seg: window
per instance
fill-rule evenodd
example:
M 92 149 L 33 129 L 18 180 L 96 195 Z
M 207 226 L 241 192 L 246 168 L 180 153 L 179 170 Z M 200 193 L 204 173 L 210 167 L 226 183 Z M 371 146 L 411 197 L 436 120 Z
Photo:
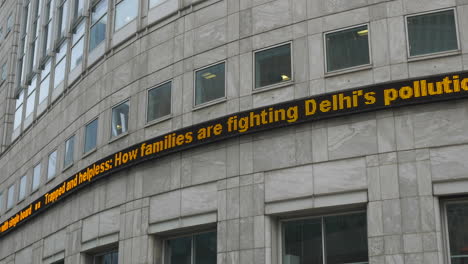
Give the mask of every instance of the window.
M 219 64 L 202 69 L 196 72 L 195 85 L 195 105 L 199 105 L 221 98 L 225 98 L 225 62 Z
M 3 38 L 3 27 L 0 27 L 0 44 Z
M 98 121 L 98 119 L 95 119 L 87 125 L 86 126 L 85 130 L 84 149 L 84 153 L 87 153 L 95 148 L 96 148 L 97 144 Z
M 292 79 L 291 60 L 291 44 L 287 44 L 265 50 L 259 51 L 255 53 L 255 88 L 263 87 L 289 81 Z
M 125 133 L 128 131 L 128 127 L 129 105 L 129 101 L 124 102 L 112 109 L 112 121 L 111 125 L 112 137 L 115 137 Z
M 73 35 L 73 44 L 71 52 L 71 60 L 70 71 L 71 71 L 75 68 L 81 63 L 83 58 L 84 44 L 85 22 L 86 21 L 82 20 L 75 29 Z
M 65 0 L 59 4 L 58 11 L 58 30 L 57 34 L 58 34 L 57 40 L 59 40 L 67 35 L 68 31 L 67 28 L 68 30 L 68 0 Z
M 216 264 L 217 258 L 217 239 L 216 232 L 209 232 L 194 235 L 169 239 L 165 241 L 165 254 L 164 264 Z
M 354 213 L 350 214 L 336 215 L 297 220 L 288 221 L 282 222 L 283 231 L 282 233 L 283 237 L 282 264 L 295 264 L 318 263 L 328 264 L 351 263 L 368 263 L 367 228 L 365 213 Z
M 13 13 L 9 13 L 11 14 L 9 15 L 7 21 L 7 25 L 6 34 L 7 34 L 12 30 L 14 22 L 13 19 Z
M 415 56 L 448 51 L 457 50 L 458 48 L 457 31 L 454 10 L 447 10 L 445 11 L 407 17 L 407 26 L 409 50 L 409 56 Z
M 31 31 L 32 35 L 32 40 L 30 44 L 30 48 L 29 48 L 31 55 L 30 54 L 29 72 L 32 72 L 32 69 L 37 69 L 36 64 L 37 62 L 36 57 L 41 54 L 39 54 L 39 50 L 38 40 L 39 36 L 41 11 L 42 0 L 36 0 L 36 5 L 33 14 L 32 23 L 33 21 L 33 27 Z
M 32 192 L 36 191 L 39 187 L 40 186 L 41 174 L 41 165 L 40 163 L 36 165 L 33 170 L 32 188 Z
M 150 8 L 152 8 L 158 5 L 159 5 L 164 2 L 168 0 L 150 0 L 149 3 Z
M 169 115 L 171 112 L 171 82 L 166 82 L 168 83 L 163 84 L 158 87 L 148 90 L 147 116 L 147 122 L 158 119 L 165 116 Z
M 445 205 L 446 213 L 446 225 L 448 238 L 449 258 L 451 264 L 461 264 L 468 263 L 468 229 L 466 228 L 468 225 L 468 201 L 455 201 L 449 202 Z
M 29 85 L 27 90 L 28 96 L 26 101 L 25 118 L 26 119 L 32 114 L 33 114 L 35 106 L 36 94 L 37 79 L 37 75 L 34 75 L 30 85 Z
M 65 149 L 64 162 L 64 166 L 65 168 L 73 164 L 74 160 L 74 140 L 75 136 L 71 136 L 65 143 Z
M 369 33 L 368 26 L 365 25 L 326 34 L 325 37 L 326 57 L 326 64 L 327 72 L 330 72 L 370 64 L 369 43 Z
M 51 64 L 51 60 L 49 57 L 45 63 L 44 69 L 42 70 L 41 79 L 42 79 L 40 84 L 39 95 L 38 104 L 40 104 L 46 100 L 44 99 L 47 99 L 49 93 L 50 83 L 50 76 Z
M 82 15 L 83 17 L 84 11 L 84 0 L 74 0 L 73 13 L 73 21 L 77 21 Z
M 57 88 L 63 81 L 65 77 L 66 57 L 67 42 L 66 41 L 61 44 L 61 45 L 57 53 L 56 58 L 55 72 L 54 79 L 54 88 Z
M 43 27 L 43 38 L 42 55 L 44 58 L 47 54 L 47 50 L 48 52 L 51 48 L 53 39 L 52 21 L 53 15 L 52 9 L 54 6 L 54 0 L 48 0 L 45 9 L 45 13 L 46 19 L 45 23 Z
M 57 152 L 56 150 L 50 154 L 48 160 L 47 181 L 55 177 L 56 173 L 56 164 L 57 156 Z
M 91 19 L 90 37 L 89 50 L 90 51 L 94 50 L 96 47 L 104 41 L 106 36 L 107 16 L 107 11 L 108 5 L 107 0 L 101 0 L 92 8 Z
M 0 192 L 0 215 L 3 211 L 3 192 Z
M 24 176 L 22 176 L 20 180 L 19 191 L 19 196 L 18 201 L 22 201 L 24 199 L 26 195 L 26 191 L 27 177 L 25 174 Z
M 22 90 L 19 95 L 18 98 L 17 100 L 16 98 L 16 104 L 13 128 L 15 130 L 20 127 L 22 120 L 23 108 L 24 94 L 24 90 Z
M 31 8 L 31 3 L 27 2 L 23 8 L 22 27 L 21 31 L 19 56 L 18 69 L 21 72 L 17 75 L 19 76 L 20 84 L 23 84 L 25 79 L 24 78 L 28 72 L 29 66 L 26 60 L 25 61 L 28 47 L 27 38 L 28 40 L 29 24 L 29 20 Z
M 100 254 L 97 254 L 93 256 L 93 264 L 118 264 L 118 249 L 114 249 L 114 250 L 104 253 Z
M 2 65 L 1 72 L 1 80 L 6 80 L 7 78 L 8 71 L 7 68 L 7 63 L 5 63 Z
M 12 208 L 14 204 L 14 199 L 15 185 L 11 185 L 8 189 L 7 204 L 7 210 Z
M 115 18 L 115 31 L 119 30 L 121 28 L 136 18 L 138 14 L 139 1 L 135 0 L 123 0 L 116 5 Z

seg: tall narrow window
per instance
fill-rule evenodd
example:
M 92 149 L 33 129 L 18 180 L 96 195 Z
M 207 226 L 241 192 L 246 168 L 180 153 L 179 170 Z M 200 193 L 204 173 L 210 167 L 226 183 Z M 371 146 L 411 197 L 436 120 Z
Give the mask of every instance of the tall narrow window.
M 29 65 L 26 60 L 26 56 L 28 48 L 28 42 L 27 44 L 28 39 L 29 25 L 29 20 L 31 8 L 31 3 L 28 1 L 25 5 L 23 9 L 22 26 L 21 32 L 20 47 L 19 59 L 18 66 L 18 70 L 21 72 L 17 75 L 19 76 L 20 84 L 24 84 L 25 76 L 25 75 L 29 73 L 27 71 L 29 67 L 27 66 Z
M 468 229 L 466 228 L 468 225 L 468 201 L 464 200 L 465 201 L 457 201 L 451 202 L 446 204 L 446 214 L 447 219 L 446 223 L 448 232 L 449 254 L 450 262 L 448 263 L 455 264 L 461 264 L 468 263 Z
M 49 180 L 55 177 L 56 173 L 57 150 L 56 152 L 56 150 L 50 154 L 49 155 L 48 162 L 47 175 L 47 179 Z
M 54 0 L 48 0 L 46 5 L 45 8 L 44 14 L 46 18 L 46 21 L 43 27 L 43 31 L 42 52 L 42 58 L 46 57 L 48 51 L 50 51 L 52 46 L 53 38 L 52 22 L 53 14 Z
M 454 10 L 447 10 L 444 11 L 420 15 L 411 16 L 407 17 L 407 25 L 409 48 L 409 52 L 410 56 L 415 56 L 441 52 L 448 51 L 457 50 L 458 46 L 457 31 Z
M 9 17 L 8 15 L 7 23 L 6 34 L 7 34 L 12 30 L 14 22 L 13 19 L 13 13 L 10 13 Z
M 24 176 L 22 176 L 20 180 L 19 191 L 19 196 L 18 200 L 20 201 L 24 199 L 26 195 L 26 191 L 27 177 L 25 174 Z
M 0 26 L 0 44 L 1 42 L 2 41 L 4 36 L 3 33 L 3 27 Z
M 106 36 L 107 18 L 107 12 L 108 4 L 107 0 L 101 0 L 92 8 L 91 17 L 91 22 L 89 46 L 89 51 L 92 51 L 104 41 Z
M 24 90 L 22 90 L 19 95 L 15 105 L 16 107 L 13 126 L 14 130 L 18 129 L 20 126 L 22 122 L 23 114 L 23 110 L 24 94 Z
M 82 20 L 74 30 L 73 36 L 72 39 L 73 41 L 71 53 L 70 71 L 71 71 L 77 67 L 81 63 L 83 58 L 84 44 L 85 21 L 86 20 Z
M 3 212 L 3 208 L 4 200 L 3 192 L 0 192 L 0 216 Z
M 84 0 L 74 0 L 73 9 L 73 21 L 77 21 L 82 15 L 83 17 L 84 11 Z
M 33 170 L 32 188 L 32 192 L 36 191 L 39 188 L 41 179 L 41 165 L 40 163 L 36 165 Z
M 152 89 L 148 91 L 147 115 L 147 122 L 155 120 L 168 115 L 171 113 L 171 81 Z
M 370 64 L 369 33 L 368 26 L 365 25 L 326 34 L 325 36 L 327 72 L 330 72 Z
M 96 148 L 97 144 L 98 121 L 98 120 L 99 119 L 96 119 L 92 121 L 87 125 L 86 126 L 85 130 L 84 147 L 84 153 L 87 153 Z
M 64 0 L 59 4 L 58 11 L 58 30 L 57 34 L 58 34 L 57 40 L 59 40 L 67 35 L 68 31 L 68 1 L 70 0 Z
M 1 80 L 6 80 L 7 78 L 8 71 L 7 68 L 7 63 L 4 63 L 1 68 Z
M 67 48 L 67 43 L 66 41 L 61 44 L 56 56 L 56 61 L 54 77 L 54 88 L 57 88 L 63 81 L 65 77 L 66 58 Z
M 128 132 L 128 128 L 129 106 L 129 101 L 120 104 L 112 109 L 112 122 L 111 126 L 112 134 L 111 136 L 114 137 L 118 136 L 127 132 Z
M 122 0 L 116 5 L 115 18 L 115 31 L 119 30 L 121 28 L 136 18 L 138 14 L 139 5 L 139 1 L 135 0 Z
M 41 10 L 42 0 L 35 0 L 35 5 L 36 5 L 34 10 L 32 20 L 33 24 L 31 32 L 32 34 L 30 45 L 30 57 L 29 72 L 32 72 L 32 69 L 36 69 L 37 67 L 37 56 L 40 56 L 39 51 L 38 39 L 39 35 L 40 25 Z
M 202 69 L 196 72 L 195 89 L 195 105 L 199 105 L 221 98 L 225 97 L 225 62 L 219 64 Z
M 289 81 L 292 79 L 291 60 L 291 43 L 283 45 L 265 50 L 259 51 L 255 53 L 255 88 L 258 88 L 276 84 Z
M 14 204 L 15 185 L 14 184 L 12 185 L 8 188 L 7 205 L 7 210 L 12 208 Z
M 27 89 L 28 97 L 27 95 L 25 114 L 25 119 L 26 119 L 31 115 L 34 113 L 35 104 L 36 98 L 36 93 L 37 79 L 37 75 L 34 75 L 31 82 Z
M 216 264 L 217 258 L 217 241 L 216 232 L 210 232 L 206 233 L 203 233 L 190 236 L 180 237 L 166 240 L 165 249 L 165 257 L 164 264 Z
M 315 218 L 289 221 L 283 222 L 283 264 L 297 263 L 301 264 L 310 263 L 336 264 L 343 263 L 368 263 L 367 226 L 365 213 L 353 213 L 353 214 L 319 217 Z
M 64 169 L 74 163 L 74 142 L 75 136 L 71 136 L 65 143 L 65 147 L 64 164 Z
M 50 83 L 50 81 L 51 59 L 49 57 L 46 62 L 43 70 L 41 76 L 41 81 L 40 85 L 39 94 L 38 104 L 40 104 L 44 102 L 47 98 L 49 93 Z

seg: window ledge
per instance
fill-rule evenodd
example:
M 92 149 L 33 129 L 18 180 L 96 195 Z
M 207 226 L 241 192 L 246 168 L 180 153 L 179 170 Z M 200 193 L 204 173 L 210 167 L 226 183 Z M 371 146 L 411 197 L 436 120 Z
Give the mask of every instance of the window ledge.
M 426 60 L 444 57 L 460 55 L 462 53 L 461 50 L 453 50 L 451 51 L 447 51 L 435 53 L 428 54 L 424 55 L 414 56 L 408 58 L 408 62 L 413 62 L 417 61 Z
M 349 68 L 341 69 L 343 70 L 338 70 L 330 72 L 326 72 L 325 74 L 325 78 L 332 77 L 343 74 L 351 73 L 361 71 L 372 69 L 373 65 L 371 64 L 365 64 L 367 65 L 362 65 Z
M 129 134 L 128 130 L 127 132 L 121 134 L 117 136 L 111 137 L 111 138 L 108 143 L 109 143 L 109 144 L 119 140 L 122 138 L 123 138 L 129 135 Z
M 73 167 L 74 163 L 73 161 L 72 163 L 66 166 L 62 169 L 62 172 L 64 172 L 70 168 Z
M 227 98 L 225 97 L 223 97 L 198 105 L 192 107 L 192 111 L 196 111 L 207 107 L 222 103 L 227 101 Z
M 94 147 L 94 148 L 85 153 L 83 153 L 82 158 L 82 159 L 85 158 L 93 153 L 97 151 L 97 147 Z
M 144 127 L 146 128 L 163 122 L 165 121 L 173 118 L 173 115 L 172 114 L 168 114 L 168 115 L 152 120 L 146 123 Z
M 287 87 L 285 86 L 290 86 L 295 84 L 294 80 L 290 80 L 290 81 L 278 83 L 276 84 L 265 86 L 259 88 L 255 88 L 252 90 L 252 94 L 262 93 L 263 92 L 272 90 Z

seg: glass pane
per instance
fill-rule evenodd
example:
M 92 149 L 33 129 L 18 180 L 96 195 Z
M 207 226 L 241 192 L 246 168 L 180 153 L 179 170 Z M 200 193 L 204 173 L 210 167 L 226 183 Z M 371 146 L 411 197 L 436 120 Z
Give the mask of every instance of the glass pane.
M 320 217 L 315 219 L 309 219 L 289 222 L 285 222 L 283 226 L 284 237 L 283 244 L 283 264 L 320 264 L 323 262 L 322 251 L 322 234 L 321 221 Z
M 195 97 L 195 103 L 196 105 L 208 102 L 225 96 L 225 63 L 222 63 L 196 72 Z
M 2 213 L 3 209 L 3 194 L 4 193 L 0 192 L 0 213 Z
M 73 44 L 74 44 L 81 39 L 82 36 L 84 36 L 85 30 L 85 21 L 82 21 L 76 28 L 74 31 L 73 38 Z
M 42 71 L 42 80 L 44 80 L 50 72 L 51 66 L 51 60 L 52 59 L 48 58 L 44 66 L 44 69 Z
M 463 203 L 447 204 L 447 222 L 449 239 L 451 263 L 454 264 L 463 264 L 468 263 L 468 202 Z
M 60 83 L 64 80 L 65 76 L 65 65 L 66 59 L 62 59 L 57 65 L 55 68 L 54 83 L 54 88 L 57 88 Z
M 74 7 L 74 13 L 73 17 L 75 20 L 83 14 L 84 4 L 84 0 L 75 0 Z
M 127 132 L 128 130 L 128 121 L 129 107 L 129 103 L 128 101 L 126 102 L 121 104 L 117 106 L 112 109 L 112 122 L 111 127 L 112 133 L 112 137 L 114 137 Z
M 91 19 L 92 19 L 91 22 L 93 24 L 97 21 L 105 14 L 106 14 L 108 6 L 107 1 L 108 0 L 104 0 L 102 1 L 101 1 L 97 4 L 95 6 L 92 10 Z
M 133 20 L 138 14 L 138 1 L 134 0 L 123 0 L 123 1 L 119 3 L 116 7 L 115 25 L 115 29 L 116 31 Z
M 149 90 L 148 95 L 148 99 L 147 120 L 148 122 L 162 117 L 171 114 L 171 84 L 170 82 L 153 89 Z
M 14 194 L 15 188 L 14 190 L 15 186 L 13 185 L 11 186 L 10 186 L 8 190 L 7 205 L 7 209 L 9 209 L 13 207 L 14 203 Z
M 328 72 L 347 68 L 362 65 L 370 64 L 369 52 L 368 31 L 368 26 L 359 27 L 328 34 L 326 35 L 327 67 Z
M 85 39 L 81 38 L 76 45 L 72 48 L 71 55 L 71 60 L 70 71 L 71 71 L 77 66 L 80 64 L 83 58 L 83 54 L 84 48 L 83 43 L 84 45 L 84 40 Z
M 74 157 L 73 159 L 74 147 L 74 136 L 73 136 L 67 140 L 65 144 L 65 148 L 64 163 L 64 167 L 66 167 L 73 163 Z
M 166 246 L 166 259 L 165 263 L 170 264 L 191 264 L 191 241 L 192 241 L 191 237 L 184 237 L 168 240 L 167 239 Z
M 25 176 L 23 176 L 20 181 L 19 192 L 19 200 L 21 200 L 25 198 L 26 194 L 26 185 L 27 177 Z
M 98 120 L 96 119 L 87 125 L 85 131 L 85 136 L 84 153 L 85 153 L 95 148 L 97 143 L 97 134 L 98 124 Z
M 36 95 L 35 89 L 28 97 L 27 99 L 26 106 L 26 110 L 25 114 L 26 118 L 30 116 L 34 111 Z
M 66 42 L 63 42 L 59 48 L 59 49 L 56 55 L 56 61 L 60 61 L 61 59 L 65 57 L 67 51 Z
M 41 169 L 41 165 L 39 164 L 35 166 L 33 172 L 33 178 L 32 187 L 32 191 L 34 191 L 38 189 L 40 184 Z
M 407 20 L 408 36 L 409 42 L 410 56 L 413 56 L 458 49 L 457 37 L 454 14 L 453 10 L 410 17 Z
M 201 234 L 194 236 L 194 246 L 195 264 L 216 264 L 217 260 L 217 237 L 216 232 L 207 233 Z
M 23 107 L 18 108 L 15 112 L 14 121 L 14 129 L 17 129 L 20 125 L 22 121 L 22 119 Z
M 90 32 L 90 40 L 89 49 L 90 51 L 94 50 L 97 46 L 105 40 L 106 35 L 107 15 L 106 15 L 100 19 L 96 24 L 91 27 Z
M 256 88 L 274 84 L 283 82 L 291 80 L 292 75 L 291 72 L 291 53 L 290 44 L 289 44 L 255 53 L 255 86 Z
M 167 0 L 151 0 L 149 1 L 150 7 L 151 8 L 152 8 L 166 1 Z
M 41 83 L 39 93 L 39 99 L 38 101 L 40 105 L 48 96 L 50 83 L 49 81 L 50 79 L 48 75 Z
M 332 216 L 324 218 L 325 230 L 325 240 L 327 260 L 327 264 L 358 263 L 368 263 L 367 233 L 366 214 L 364 213 L 358 213 L 356 214 Z
M 3 64 L 2 69 L 2 71 L 1 76 L 2 80 L 6 80 L 7 78 L 7 64 L 5 64 L 7 63 Z
M 60 31 L 59 33 L 60 37 L 66 36 L 67 32 L 68 18 L 68 2 L 69 1 L 65 0 L 61 8 L 60 13 Z
M 56 167 L 57 151 L 53 151 L 49 156 L 48 163 L 48 168 L 47 179 L 50 179 L 54 177 L 56 173 Z

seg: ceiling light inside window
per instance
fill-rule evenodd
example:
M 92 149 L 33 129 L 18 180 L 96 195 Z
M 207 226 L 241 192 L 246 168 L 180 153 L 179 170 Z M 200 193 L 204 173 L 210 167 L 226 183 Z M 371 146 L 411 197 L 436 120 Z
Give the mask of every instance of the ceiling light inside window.
M 286 75 L 281 75 L 281 77 L 283 81 L 286 81 L 290 80 L 290 77 Z
M 121 125 L 116 125 L 117 130 L 118 129 L 121 129 L 122 128 Z
M 202 74 L 202 77 L 206 79 L 211 79 L 216 77 L 216 75 L 209 72 Z
M 359 31 L 356 33 L 360 36 L 364 36 L 368 35 L 368 29 L 366 29 L 364 30 Z

